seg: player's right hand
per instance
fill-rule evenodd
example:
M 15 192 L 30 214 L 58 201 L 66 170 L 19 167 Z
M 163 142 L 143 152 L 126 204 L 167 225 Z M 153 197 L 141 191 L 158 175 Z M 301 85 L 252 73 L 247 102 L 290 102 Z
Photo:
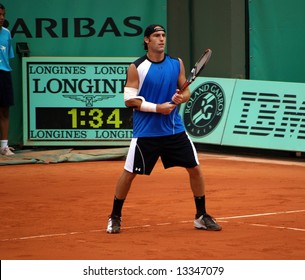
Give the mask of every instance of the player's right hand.
M 176 105 L 169 102 L 164 102 L 166 103 L 158 104 L 157 107 L 157 113 L 160 113 L 164 115 L 169 115 L 176 107 Z

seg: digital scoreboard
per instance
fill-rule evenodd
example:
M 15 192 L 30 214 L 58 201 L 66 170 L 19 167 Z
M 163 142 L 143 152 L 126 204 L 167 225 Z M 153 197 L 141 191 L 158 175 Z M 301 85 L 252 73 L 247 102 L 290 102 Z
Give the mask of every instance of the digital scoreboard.
M 103 58 L 89 57 L 85 58 L 73 57 L 24 57 L 23 62 L 23 144 L 40 146 L 50 145 L 54 146 L 77 145 L 91 146 L 89 145 L 120 146 L 128 145 L 132 135 L 132 109 L 125 107 L 123 94 L 128 66 L 136 58 L 126 57 L 111 57 Z

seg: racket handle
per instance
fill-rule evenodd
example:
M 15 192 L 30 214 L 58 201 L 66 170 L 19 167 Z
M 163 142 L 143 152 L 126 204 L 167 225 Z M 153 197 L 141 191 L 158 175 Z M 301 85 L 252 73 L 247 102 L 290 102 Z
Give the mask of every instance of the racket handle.
M 182 87 L 179 91 L 179 92 L 183 92 L 188 86 L 190 83 L 187 81 L 186 80 Z

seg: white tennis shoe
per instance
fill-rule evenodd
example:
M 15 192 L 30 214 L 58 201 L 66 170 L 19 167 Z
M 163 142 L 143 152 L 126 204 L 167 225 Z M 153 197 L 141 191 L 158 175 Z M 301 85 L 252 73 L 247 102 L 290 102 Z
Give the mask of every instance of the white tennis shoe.
M 109 216 L 108 220 L 107 233 L 118 233 L 120 232 L 121 222 L 121 218 L 117 216 Z
M 198 218 L 195 217 L 194 223 L 194 227 L 198 229 L 201 229 L 211 231 L 219 231 L 222 229 L 221 225 L 217 224 L 216 220 L 214 218 L 207 214 L 203 214 L 205 215 L 202 215 Z
M 12 152 L 14 149 L 14 148 L 6 146 L 6 147 L 0 149 L 0 154 L 6 156 L 10 156 L 15 154 Z

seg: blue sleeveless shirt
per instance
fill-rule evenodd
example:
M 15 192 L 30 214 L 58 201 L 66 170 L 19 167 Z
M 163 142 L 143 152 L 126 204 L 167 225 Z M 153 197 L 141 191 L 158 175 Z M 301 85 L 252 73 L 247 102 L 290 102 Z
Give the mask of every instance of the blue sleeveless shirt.
M 133 62 L 137 69 L 139 78 L 139 85 L 138 96 L 143 96 L 146 101 L 158 104 L 161 104 L 165 102 L 170 102 L 178 87 L 178 79 L 180 71 L 180 64 L 179 60 L 168 55 L 166 55 L 163 61 L 157 63 L 150 61 L 146 55 Z M 133 137 L 137 138 L 140 137 L 154 137 L 171 135 L 183 132 L 185 129 L 179 111 L 179 105 L 168 115 L 164 115 L 159 113 L 143 112 L 134 109 L 133 118 Z
M 11 36 L 10 32 L 7 28 L 3 27 L 2 28 L 0 31 L 1 32 L 0 39 L 0 70 L 7 71 L 12 71 L 12 69 L 9 62 L 9 59 L 14 57 L 14 53 L 11 41 Z

